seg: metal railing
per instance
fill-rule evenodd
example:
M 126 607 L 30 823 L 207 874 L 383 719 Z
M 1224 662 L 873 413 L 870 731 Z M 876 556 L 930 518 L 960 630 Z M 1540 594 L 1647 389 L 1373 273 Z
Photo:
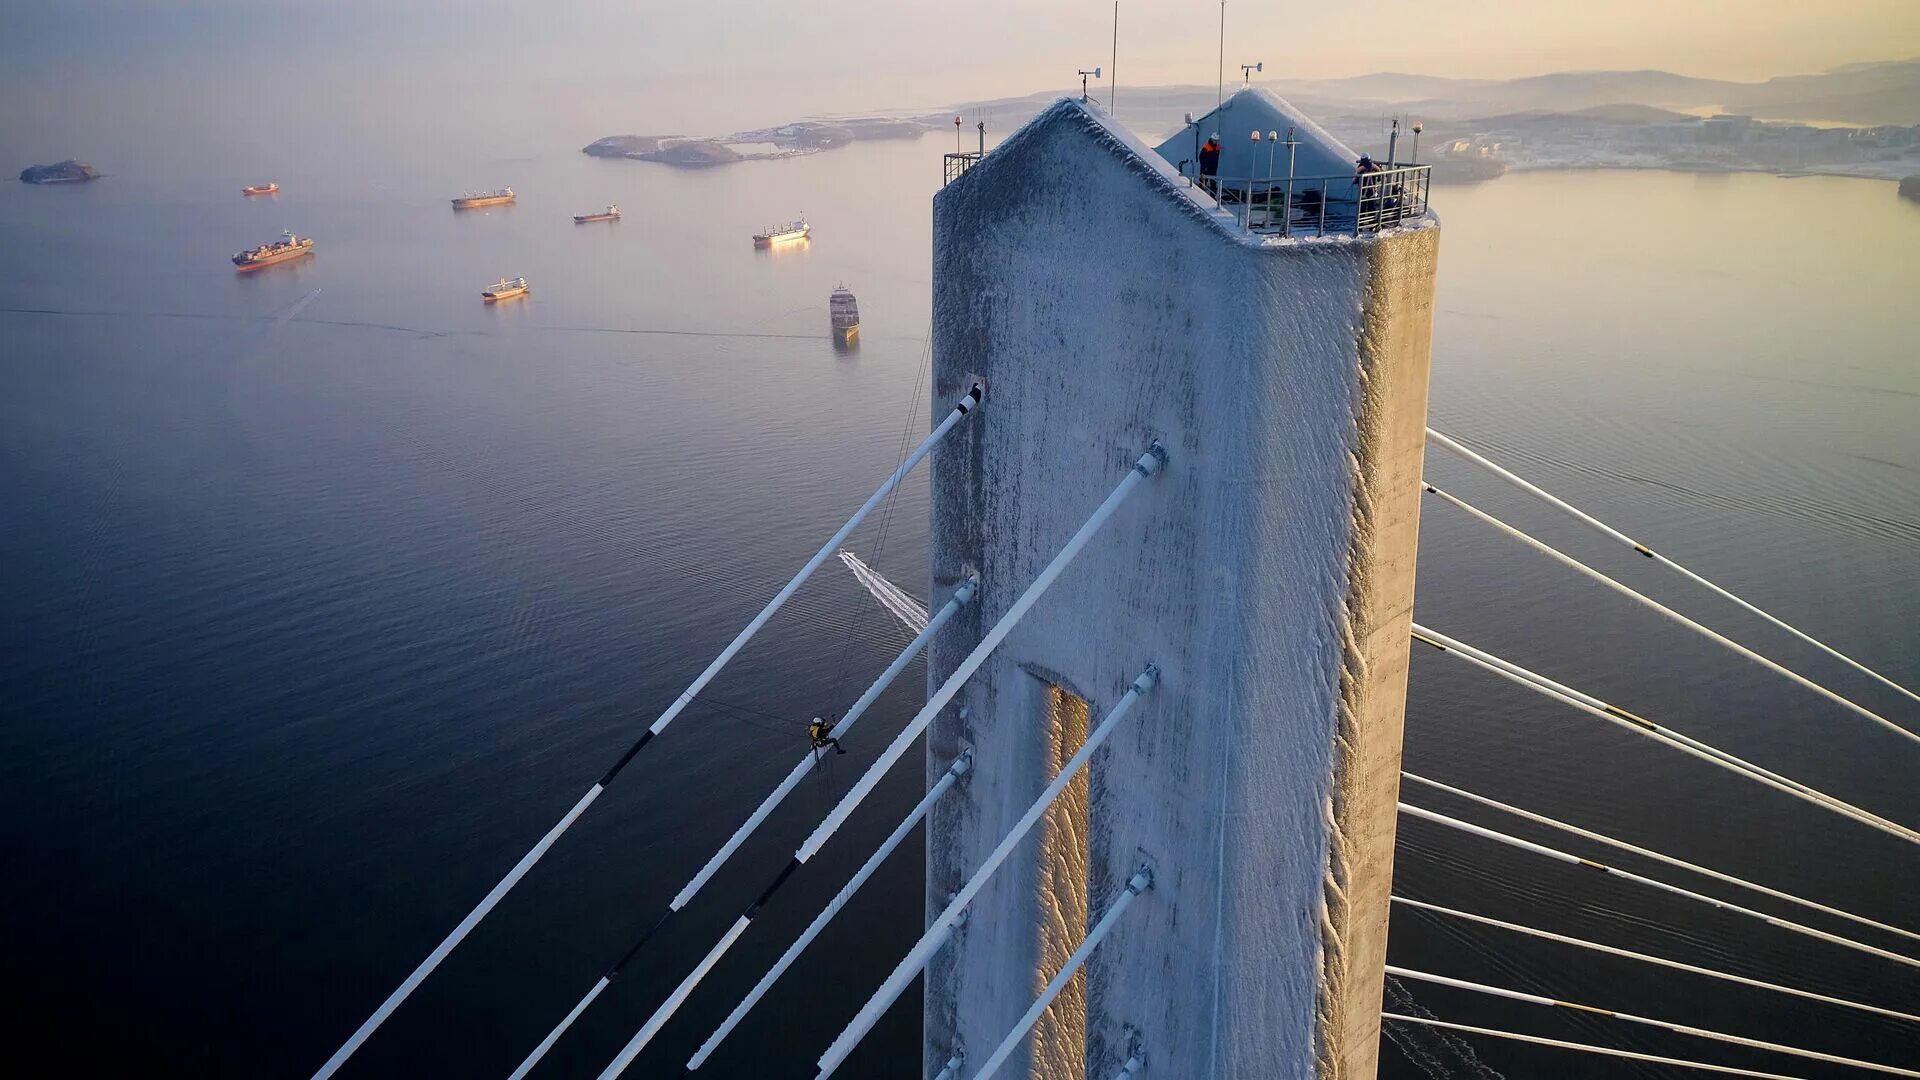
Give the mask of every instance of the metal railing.
M 975 151 L 971 152 L 953 152 L 944 154 L 944 184 L 949 184 L 962 175 L 984 156 L 984 151 Z
M 1404 166 L 1357 174 L 1311 177 L 1256 176 L 1252 177 L 1194 176 L 1191 164 L 1181 169 L 1191 183 L 1208 192 L 1247 231 L 1275 235 L 1356 235 L 1375 232 L 1424 215 L 1428 209 L 1431 166 Z
M 1189 183 L 1206 191 L 1247 231 L 1273 235 L 1356 235 L 1376 232 L 1423 216 L 1428 212 L 1431 165 L 1409 165 L 1334 176 L 1198 176 L 1193 162 L 1181 161 L 1177 167 Z M 984 158 L 985 149 L 944 153 L 944 184 L 950 184 Z

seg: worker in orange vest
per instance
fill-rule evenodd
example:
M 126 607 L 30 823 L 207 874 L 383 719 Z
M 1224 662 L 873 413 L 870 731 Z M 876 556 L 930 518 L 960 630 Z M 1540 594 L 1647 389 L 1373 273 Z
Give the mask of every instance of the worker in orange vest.
M 1219 136 L 1216 131 L 1208 139 L 1199 152 L 1199 167 L 1202 187 L 1211 193 L 1217 192 L 1217 182 L 1215 178 L 1218 172 L 1221 150 Z

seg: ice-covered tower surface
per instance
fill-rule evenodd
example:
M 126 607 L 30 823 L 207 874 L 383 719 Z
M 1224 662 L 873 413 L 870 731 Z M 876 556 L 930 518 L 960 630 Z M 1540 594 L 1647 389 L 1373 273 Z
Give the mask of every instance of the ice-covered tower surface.
M 1281 97 L 1265 89 L 1251 88 L 1236 92 L 1219 107 L 1176 132 L 1154 149 L 1187 176 L 1195 175 L 1199 147 L 1210 135 L 1219 134 L 1222 152 L 1218 175 L 1229 177 L 1266 176 L 1270 167 L 1277 169 L 1277 176 L 1286 176 L 1287 148 L 1271 148 L 1263 140 L 1268 133 L 1277 134 L 1284 140 L 1290 127 L 1298 144 L 1294 164 L 1295 175 L 1302 177 L 1344 176 L 1353 174 L 1358 155 Z M 1257 147 L 1250 135 L 1257 130 L 1263 137 Z
M 1095 755 L 1086 773 L 972 903 L 969 921 L 926 972 L 924 1068 L 930 1077 L 959 1049 L 983 1061 L 1141 863 L 1155 876 L 1002 1074 L 1048 1078 L 1112 1075 L 1140 1039 L 1153 1077 L 1368 1078 L 1375 1072 L 1412 595 L 1438 227 L 1429 216 L 1375 234 L 1302 238 L 1248 236 L 1165 158 L 1095 107 L 1065 99 L 1043 111 L 934 199 L 934 400 L 947 402 L 981 381 L 986 402 L 933 456 L 931 594 L 938 604 L 972 571 L 981 574 L 981 594 L 933 640 L 929 684 L 939 686 L 1156 439 L 1169 464 L 1143 484 L 935 722 L 928 739 L 928 773 L 940 772 L 964 744 L 977 754 L 969 782 L 938 803 L 928 824 L 927 904 L 942 909 L 1147 663 L 1162 679 Z M 1243 117 L 1266 97 L 1235 96 Z

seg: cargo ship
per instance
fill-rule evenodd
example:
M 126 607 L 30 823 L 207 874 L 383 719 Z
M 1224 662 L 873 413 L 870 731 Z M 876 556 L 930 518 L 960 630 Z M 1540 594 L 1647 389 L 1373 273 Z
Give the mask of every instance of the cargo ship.
M 530 287 L 526 278 L 520 277 L 510 280 L 503 277 L 494 285 L 483 291 L 483 302 L 490 304 L 521 297 L 527 294 Z
M 578 224 L 607 221 L 617 221 L 621 219 L 622 214 L 618 207 L 610 204 L 603 211 L 581 215 L 573 215 L 573 221 Z
M 513 204 L 515 200 L 515 194 L 511 186 L 492 192 L 470 194 L 451 200 L 454 209 L 472 209 L 498 205 Z
M 810 236 L 810 224 L 802 218 L 779 226 L 764 227 L 762 231 L 754 235 L 753 240 L 756 248 L 768 248 L 781 244 L 805 239 Z
M 256 196 L 276 194 L 279 190 L 278 182 L 269 182 L 264 185 L 247 186 L 243 188 L 243 196 Z
M 857 342 L 860 326 L 860 319 L 855 297 L 845 285 L 841 283 L 830 296 L 830 322 L 836 343 L 843 346 L 851 346 Z
M 281 240 L 241 252 L 232 257 L 232 261 L 238 270 L 244 272 L 251 271 L 303 257 L 311 253 L 314 245 L 313 238 L 302 238 L 289 231 L 284 233 Z

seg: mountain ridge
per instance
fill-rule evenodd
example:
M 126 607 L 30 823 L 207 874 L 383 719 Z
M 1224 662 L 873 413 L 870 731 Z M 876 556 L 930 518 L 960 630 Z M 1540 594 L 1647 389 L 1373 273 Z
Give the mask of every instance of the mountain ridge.
M 1305 99 L 1358 99 L 1442 117 L 1536 111 L 1574 112 L 1605 106 L 1640 105 L 1678 111 L 1724 110 L 1783 120 L 1813 120 L 1866 126 L 1920 123 L 1920 58 L 1841 65 L 1822 73 L 1781 75 L 1753 83 L 1704 78 L 1655 69 L 1564 71 L 1501 80 L 1469 79 L 1384 72 L 1335 79 L 1277 80 L 1268 84 L 1280 92 Z

